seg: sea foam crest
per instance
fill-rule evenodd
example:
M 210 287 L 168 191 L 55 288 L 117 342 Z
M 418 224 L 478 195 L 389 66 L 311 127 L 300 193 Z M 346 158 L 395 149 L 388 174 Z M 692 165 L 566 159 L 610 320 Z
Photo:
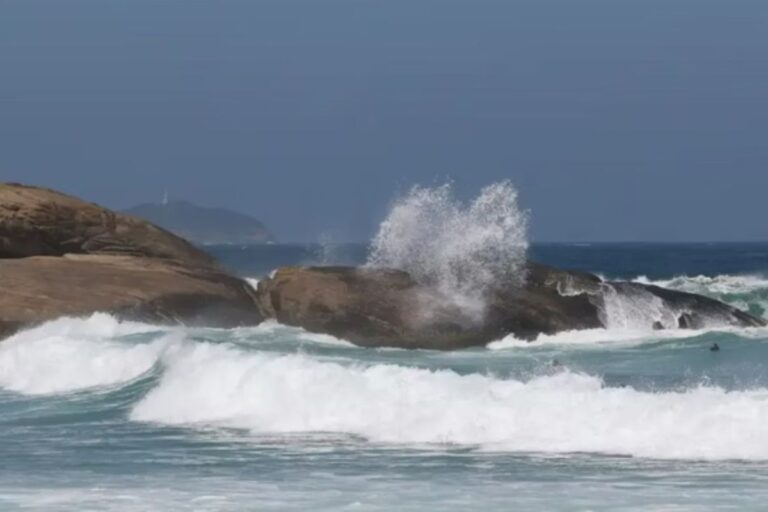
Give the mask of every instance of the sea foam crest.
M 449 370 L 438 371 L 387 364 L 345 365 L 301 355 L 250 354 L 228 346 L 195 343 L 165 354 L 166 369 L 157 387 L 132 409 L 130 419 L 164 424 L 245 429 L 254 433 L 326 433 L 358 435 L 372 441 L 390 443 L 463 444 L 497 451 L 561 453 L 588 452 L 679 459 L 745 459 L 768 460 L 768 439 L 764 426 L 768 418 L 768 392 L 764 389 L 730 392 L 714 387 L 697 387 L 686 391 L 652 392 L 606 387 L 598 377 L 563 370 L 529 380 L 504 379 L 480 374 L 461 375 Z
M 451 183 L 432 188 L 415 186 L 404 196 L 397 200 L 373 240 L 368 262 L 369 266 L 394 268 L 406 271 L 419 282 L 432 287 L 462 306 L 482 312 L 486 293 L 493 285 L 521 286 L 525 279 L 524 265 L 528 246 L 527 236 L 528 214 L 519 209 L 517 191 L 508 180 L 484 188 L 474 200 L 466 204 L 455 197 Z
M 149 371 L 157 362 L 161 354 L 172 341 L 171 332 L 150 343 L 139 344 L 125 343 L 116 340 L 122 336 L 150 332 L 159 328 L 143 324 L 119 321 L 113 317 L 105 314 L 95 314 L 86 318 L 62 318 L 16 334 L 0 343 L 0 388 L 31 395 L 68 392 L 123 383 L 134 379 Z

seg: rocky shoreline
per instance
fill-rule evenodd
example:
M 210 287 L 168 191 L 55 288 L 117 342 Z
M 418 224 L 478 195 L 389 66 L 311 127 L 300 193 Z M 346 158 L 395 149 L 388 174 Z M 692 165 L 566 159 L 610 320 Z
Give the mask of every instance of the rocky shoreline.
M 259 282 L 258 299 L 264 315 L 285 324 L 342 338 L 361 346 L 413 348 L 446 350 L 482 346 L 511 334 L 520 339 L 533 340 L 540 334 L 554 334 L 564 331 L 610 327 L 611 300 L 628 307 L 627 315 L 636 315 L 632 320 L 638 329 L 699 329 L 714 326 L 754 327 L 766 325 L 763 320 L 718 301 L 698 295 L 664 289 L 656 286 L 624 282 L 605 282 L 593 274 L 566 271 L 529 262 L 527 266 L 528 277 L 524 289 L 497 289 L 489 296 L 485 315 L 480 323 L 466 316 L 457 305 L 413 281 L 409 275 L 398 271 L 347 267 L 281 268 L 270 277 Z M 640 308 L 649 304 L 655 307 L 653 318 Z
M 566 271 L 528 262 L 526 286 L 490 291 L 482 319 L 469 317 L 459 304 L 412 279 L 407 273 L 396 270 L 344 267 L 280 268 L 254 289 L 242 279 L 225 272 L 212 258 L 186 241 L 147 222 L 47 189 L 16 184 L 0 184 L 0 340 L 21 329 L 63 316 L 82 316 L 97 312 L 107 312 L 122 319 L 158 323 L 223 327 L 252 326 L 268 319 L 349 340 L 359 346 L 418 348 L 449 350 L 483 345 L 511 334 L 531 341 L 541 334 L 609 326 L 611 303 L 626 304 L 645 329 L 700 328 L 715 325 L 750 327 L 765 325 L 765 321 L 710 298 L 637 283 L 605 282 L 592 274 Z M 647 319 L 630 308 L 634 304 L 652 304 L 660 314 Z

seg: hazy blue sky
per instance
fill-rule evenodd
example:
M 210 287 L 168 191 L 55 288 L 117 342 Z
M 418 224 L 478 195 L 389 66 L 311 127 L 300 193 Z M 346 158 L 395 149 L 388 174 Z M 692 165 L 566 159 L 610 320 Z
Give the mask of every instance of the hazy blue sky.
M 161 198 L 162 191 L 206 205 L 231 207 L 260 217 L 284 240 L 313 240 L 323 231 L 342 239 L 367 239 L 395 194 L 414 183 L 430 183 L 450 177 L 467 197 L 489 182 L 510 177 L 519 187 L 523 203 L 532 210 L 535 240 L 768 240 L 768 4 L 765 0 L 343 0 L 151 0 L 0 0 L 0 178 L 55 187 L 116 208 Z

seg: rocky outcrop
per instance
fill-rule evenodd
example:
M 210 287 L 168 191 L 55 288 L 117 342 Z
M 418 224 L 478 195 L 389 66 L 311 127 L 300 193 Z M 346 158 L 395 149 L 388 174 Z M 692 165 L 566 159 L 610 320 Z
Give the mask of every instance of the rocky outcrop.
M 601 311 L 611 313 L 610 302 L 618 302 L 621 315 L 628 319 L 630 325 L 641 329 L 651 327 L 658 329 L 701 329 L 724 326 L 743 327 L 758 327 L 767 325 L 764 320 L 714 299 L 700 295 L 663 288 L 658 286 L 629 282 L 608 282 L 602 284 L 599 294 L 592 299 L 601 305 Z
M 50 190 L 13 184 L 0 184 L 0 335 L 0 339 L 21 328 L 62 316 L 81 316 L 97 312 L 108 312 L 120 318 L 150 322 L 229 327 L 258 324 L 263 317 L 256 303 L 254 291 L 248 284 L 218 268 L 210 257 L 182 239 L 148 223 Z
M 258 284 L 258 298 L 262 311 L 282 323 L 344 338 L 362 346 L 384 346 L 408 348 L 449 349 L 481 346 L 510 334 L 522 339 L 533 339 L 540 334 L 553 334 L 561 331 L 603 327 L 610 322 L 611 307 L 618 299 L 644 308 L 647 301 L 665 313 L 660 317 L 654 314 L 632 318 L 636 322 L 648 321 L 646 328 L 699 327 L 714 322 L 728 325 L 749 326 L 765 325 L 763 321 L 717 301 L 700 296 L 632 283 L 607 283 L 592 274 L 565 271 L 530 263 L 527 270 L 528 279 L 525 288 L 497 290 L 489 295 L 484 315 L 479 319 L 468 316 L 454 301 L 418 284 L 407 273 L 391 270 L 341 267 L 283 268 Z
M 120 318 L 152 322 L 230 327 L 257 324 L 266 316 L 282 323 L 341 337 L 363 346 L 447 349 L 481 346 L 511 333 L 521 339 L 535 339 L 539 334 L 609 326 L 626 318 L 639 328 L 696 328 L 714 325 L 757 326 L 766 322 L 710 298 L 640 284 L 604 282 L 592 274 L 565 271 L 528 263 L 524 288 L 500 286 L 486 294 L 482 314 L 417 282 L 406 273 L 395 270 L 339 267 L 313 268 L 284 268 L 259 283 L 258 290 L 218 268 L 210 257 L 182 239 L 144 221 L 46 189 L 0 183 L 0 339 L 16 330 L 61 316 L 82 316 L 98 311 L 112 313 Z
M 259 303 L 265 314 L 284 324 L 302 327 L 311 331 L 331 334 L 364 346 L 390 346 L 420 348 L 459 348 L 476 344 L 478 339 L 485 339 L 492 334 L 480 326 L 467 330 L 460 320 L 463 316 L 461 308 L 440 300 L 416 285 L 408 274 L 393 270 L 372 270 L 336 267 L 313 268 L 281 268 L 270 278 L 260 282 L 258 288 Z
M 258 324 L 262 319 L 253 299 L 253 291 L 245 282 L 210 267 L 196 267 L 168 260 L 122 256 L 88 255 L 67 255 L 60 257 L 36 257 L 0 260 L 0 282 L 4 291 L 0 296 L 0 331 L 4 324 L 7 333 L 21 326 L 35 324 L 61 316 L 83 316 L 98 311 L 111 313 L 121 318 L 161 324 L 177 323 L 225 327 Z
M 32 256 L 60 256 L 66 254 L 96 254 L 119 255 L 172 259 L 198 265 L 213 265 L 213 259 L 183 239 L 140 219 L 112 211 L 107 209 L 49 189 L 13 184 L 0 184 L 0 258 L 20 258 Z

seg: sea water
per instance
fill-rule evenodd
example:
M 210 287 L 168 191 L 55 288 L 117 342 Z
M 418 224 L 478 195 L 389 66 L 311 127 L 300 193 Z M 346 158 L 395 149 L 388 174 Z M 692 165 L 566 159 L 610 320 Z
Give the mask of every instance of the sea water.
M 358 348 L 343 340 L 272 323 L 230 330 L 155 326 L 119 321 L 103 313 L 84 318 L 60 319 L 20 333 L 0 343 L 0 510 L 702 510 L 764 510 L 768 494 L 768 329 L 721 328 L 704 331 L 647 331 L 620 327 L 543 336 L 532 344 L 509 337 L 483 348 L 449 352 Z M 764 316 L 768 305 L 768 244 L 599 245 L 533 245 L 530 256 L 543 262 L 707 294 Z M 226 265 L 255 280 L 277 265 L 333 262 L 362 263 L 368 250 L 362 246 L 317 246 L 209 247 Z

